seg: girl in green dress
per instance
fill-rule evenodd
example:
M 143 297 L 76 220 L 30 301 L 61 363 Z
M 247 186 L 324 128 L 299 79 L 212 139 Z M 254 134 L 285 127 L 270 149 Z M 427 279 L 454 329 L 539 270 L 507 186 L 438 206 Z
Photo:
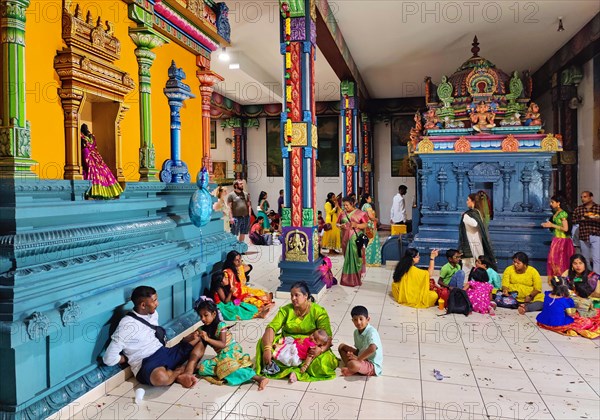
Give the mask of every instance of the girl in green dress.
M 204 325 L 201 328 L 199 332 L 204 346 L 211 346 L 217 353 L 215 358 L 202 361 L 198 368 L 198 374 L 209 382 L 221 385 L 225 383 L 234 386 L 242 384 L 253 380 L 257 382 L 259 391 L 264 389 L 268 383 L 268 379 L 254 373 L 250 357 L 234 339 L 227 326 L 224 322 L 220 322 L 217 313 L 218 308 L 212 301 L 206 300 L 200 302 L 195 309 Z
M 366 266 L 373 267 L 381 266 L 381 253 L 380 240 L 377 228 L 378 221 L 376 213 L 372 205 L 372 197 L 369 193 L 364 193 L 361 198 L 360 209 L 367 214 L 369 220 L 365 231 L 369 239 L 369 243 L 366 249 Z
M 335 370 L 338 365 L 338 360 L 331 350 L 332 332 L 329 317 L 325 309 L 316 303 L 310 293 L 308 286 L 305 282 L 301 281 L 294 284 L 290 290 L 292 303 L 281 307 L 275 317 L 268 325 L 263 336 L 257 345 L 255 368 L 257 375 L 262 373 L 271 378 L 281 379 L 289 377 L 290 382 L 298 381 L 315 381 L 326 380 L 335 378 Z M 305 372 L 301 372 L 300 367 L 286 366 L 273 358 L 273 345 L 283 337 L 304 338 L 310 336 L 316 329 L 323 329 L 330 338 L 326 346 L 310 348 L 309 355 L 316 357 Z

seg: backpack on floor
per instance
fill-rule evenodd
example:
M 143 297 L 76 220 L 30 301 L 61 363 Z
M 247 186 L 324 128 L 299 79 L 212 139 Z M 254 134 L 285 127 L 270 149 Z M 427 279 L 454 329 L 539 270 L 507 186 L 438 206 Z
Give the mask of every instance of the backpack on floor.
M 448 297 L 447 306 L 447 312 L 448 314 L 452 313 L 461 314 L 468 316 L 471 311 L 472 313 L 472 305 L 469 299 L 466 291 L 460 288 L 455 287 L 451 289 Z

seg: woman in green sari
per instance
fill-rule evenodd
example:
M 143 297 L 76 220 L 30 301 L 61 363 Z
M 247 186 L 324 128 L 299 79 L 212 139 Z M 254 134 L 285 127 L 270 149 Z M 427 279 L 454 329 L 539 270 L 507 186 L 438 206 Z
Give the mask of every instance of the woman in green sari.
M 315 381 L 326 380 L 335 378 L 335 370 L 338 365 L 338 360 L 330 349 L 332 333 L 329 317 L 325 309 L 319 305 L 315 303 L 305 282 L 301 281 L 294 284 L 290 290 L 292 303 L 281 307 L 275 317 L 268 325 L 263 336 L 257 345 L 255 368 L 256 373 L 271 378 L 281 379 L 289 377 L 290 382 L 301 381 Z M 317 329 L 324 329 L 330 338 L 329 343 L 324 348 L 314 347 L 308 352 L 316 357 L 305 372 L 300 372 L 300 366 L 294 367 L 285 366 L 273 357 L 273 345 L 285 337 L 304 338 L 309 336 Z
M 364 193 L 361 198 L 361 202 L 359 208 L 366 213 L 369 219 L 367 227 L 364 231 L 369 238 L 369 242 L 365 253 L 367 266 L 372 267 L 377 267 L 381 266 L 381 253 L 380 240 L 377 228 L 378 221 L 377 216 L 372 204 L 372 196 L 368 193 Z
M 339 226 L 342 232 L 342 247 L 344 255 L 344 261 L 340 283 L 341 285 L 346 286 L 353 287 L 362 285 L 362 279 L 366 272 L 365 248 L 359 250 L 356 243 L 357 235 L 362 233 L 367 228 L 369 219 L 367 213 L 355 208 L 353 200 L 348 196 L 343 198 L 342 202 L 343 206 L 343 211 L 338 217 L 337 225 Z

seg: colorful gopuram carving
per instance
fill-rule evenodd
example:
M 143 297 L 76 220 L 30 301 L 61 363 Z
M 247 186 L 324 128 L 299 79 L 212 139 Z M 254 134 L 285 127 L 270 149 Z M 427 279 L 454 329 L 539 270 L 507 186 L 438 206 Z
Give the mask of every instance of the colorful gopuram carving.
M 536 104 L 531 102 L 523 85 L 531 85 L 528 74 L 523 81 L 517 71 L 510 76 L 480 55 L 476 36 L 471 50 L 473 54 L 452 76 L 444 77 L 437 87 L 426 77 L 426 102 L 428 109 L 422 116 L 415 115 L 415 126 L 411 131 L 411 150 L 418 163 L 418 204 L 421 217 L 414 243 L 425 254 L 433 247 L 451 248 L 457 245 L 459 219 L 466 206 L 465 201 L 468 194 L 482 191 L 488 196 L 493 216 L 489 226 L 489 231 L 500 266 L 506 266 L 515 251 L 527 252 L 533 265 L 541 268 L 545 264 L 548 242 L 546 233 L 537 226 L 549 216 L 549 197 L 552 167 L 551 160 L 562 147 L 559 136 L 543 133 L 543 122 Z

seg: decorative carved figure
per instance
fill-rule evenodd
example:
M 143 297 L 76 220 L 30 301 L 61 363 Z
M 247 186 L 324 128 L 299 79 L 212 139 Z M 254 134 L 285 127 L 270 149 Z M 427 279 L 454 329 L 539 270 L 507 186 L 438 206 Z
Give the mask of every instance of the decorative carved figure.
M 110 199 L 117 198 L 123 191 L 113 174 L 104 161 L 97 148 L 95 137 L 89 130 L 87 124 L 82 124 L 81 129 L 81 142 L 83 157 L 83 173 L 84 179 L 92 181 L 89 189 L 86 193 L 86 198 L 99 199 Z
M 531 102 L 525 115 L 525 125 L 528 126 L 540 126 L 542 125 L 542 121 L 540 117 L 539 108 L 539 107 L 535 102 Z
M 495 120 L 495 114 L 492 110 L 491 106 L 484 101 L 480 101 L 474 108 L 476 109 L 473 112 L 473 104 L 471 104 L 470 111 L 471 112 L 470 119 L 472 123 L 472 127 L 475 131 L 480 132 L 484 131 L 491 128 L 495 127 L 494 118 Z

